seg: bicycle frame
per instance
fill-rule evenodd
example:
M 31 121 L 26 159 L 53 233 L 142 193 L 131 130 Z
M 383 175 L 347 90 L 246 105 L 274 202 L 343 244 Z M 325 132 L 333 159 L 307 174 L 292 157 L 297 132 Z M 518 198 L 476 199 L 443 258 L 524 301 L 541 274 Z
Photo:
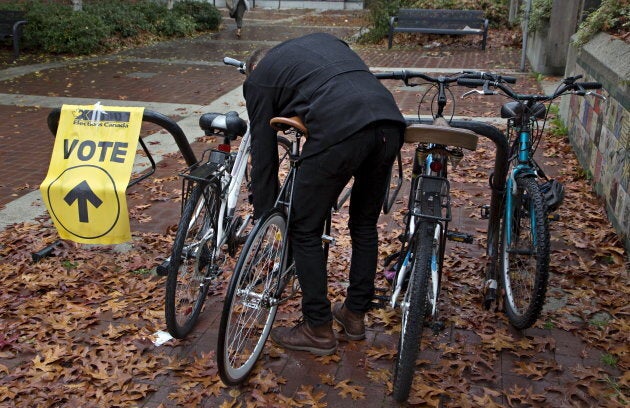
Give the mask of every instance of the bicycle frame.
M 451 218 L 450 209 L 450 186 L 447 178 L 449 158 L 453 155 L 461 158 L 461 151 L 454 149 L 450 149 L 443 145 L 437 144 L 429 144 L 425 146 L 417 146 L 414 158 L 412 186 L 409 199 L 409 216 L 407 237 L 411 237 L 408 241 L 409 245 L 400 252 L 404 255 L 402 265 L 396 277 L 396 283 L 390 299 L 390 306 L 394 308 L 399 305 L 398 301 L 403 285 L 409 274 L 409 263 L 418 235 L 418 227 L 423 220 L 433 223 L 434 230 L 433 241 L 433 247 L 439 242 L 440 251 L 432 256 L 431 264 L 432 284 L 432 293 L 436 294 L 435 298 L 439 298 L 439 292 L 444 254 L 448 228 L 448 224 Z M 431 316 L 436 318 L 437 312 L 437 303 L 433 302 Z M 435 210 L 430 213 L 426 211 L 427 204 L 433 206 Z M 426 197 L 418 197 L 418 193 L 423 193 Z M 422 185 L 432 185 L 428 188 Z
M 532 164 L 533 157 L 531 137 L 531 125 L 529 116 L 527 114 L 523 119 L 524 126 L 518 129 L 518 138 L 515 142 L 517 149 L 516 157 L 513 159 L 516 164 L 510 172 L 506 181 L 506 191 L 512 191 L 516 187 L 515 179 L 518 177 L 538 177 L 536 166 Z M 506 230 L 512 231 L 512 217 L 508 216 L 511 212 L 514 206 L 512 194 L 505 194 L 504 216 L 503 218 L 506 225 Z M 512 237 L 508 234 L 505 238 L 509 247 Z M 532 227 L 535 227 L 535 218 L 532 217 Z M 534 234 L 534 239 L 537 237 Z
M 228 236 L 226 232 L 226 228 L 233 219 L 243 178 L 245 174 L 249 155 L 251 147 L 251 135 L 249 129 L 242 138 L 235 158 L 231 173 L 230 174 L 224 173 L 220 180 L 223 191 L 227 191 L 226 197 L 222 199 L 222 203 L 219 214 L 219 219 L 217 235 L 217 241 L 219 250 L 227 240 Z M 247 224 L 249 220 L 250 214 L 244 221 L 236 236 L 240 235 Z
M 247 130 L 241 139 L 237 153 L 229 152 L 230 157 L 229 160 L 233 162 L 231 171 L 228 173 L 223 165 L 208 177 L 197 180 L 196 182 L 209 183 L 216 179 L 219 184 L 221 192 L 221 203 L 219 209 L 217 231 L 210 227 L 199 241 L 207 241 L 214 234 L 216 234 L 216 246 L 212 255 L 215 260 L 220 255 L 223 245 L 227 243 L 230 236 L 228 232 L 234 219 L 235 212 L 238 202 L 238 198 L 242 182 L 246 172 L 249 155 L 251 148 L 251 134 L 248 126 Z M 201 212 L 206 203 L 205 193 L 200 204 L 190 221 L 189 228 L 196 223 Z M 157 268 L 158 274 L 167 275 L 170 256 Z M 237 232 L 233 233 L 235 237 L 240 236 L 251 218 L 251 214 L 248 214 Z

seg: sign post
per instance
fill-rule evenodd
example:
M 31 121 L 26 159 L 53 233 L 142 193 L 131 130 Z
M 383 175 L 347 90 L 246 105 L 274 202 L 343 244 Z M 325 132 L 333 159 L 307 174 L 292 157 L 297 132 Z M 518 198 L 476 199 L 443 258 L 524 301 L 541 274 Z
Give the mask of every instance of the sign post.
M 136 107 L 104 107 L 98 104 L 85 106 L 71 105 L 63 105 L 48 173 L 40 188 L 43 199 L 61 238 L 81 243 L 96 244 L 116 244 L 129 241 L 131 237 L 125 192 L 131 176 L 144 109 Z

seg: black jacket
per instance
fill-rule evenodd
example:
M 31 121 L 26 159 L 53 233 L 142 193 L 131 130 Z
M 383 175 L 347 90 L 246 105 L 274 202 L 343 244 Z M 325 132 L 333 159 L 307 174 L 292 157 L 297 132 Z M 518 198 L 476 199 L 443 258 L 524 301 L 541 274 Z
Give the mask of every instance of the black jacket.
M 271 118 L 277 116 L 299 116 L 309 130 L 309 136 L 303 147 L 301 159 L 317 154 L 332 145 L 340 142 L 371 123 L 385 120 L 398 122 L 404 127 L 405 122 L 390 92 L 375 78 L 361 58 L 343 41 L 329 34 L 317 33 L 283 42 L 269 51 L 253 70 L 244 84 L 244 95 L 251 125 L 252 143 L 252 180 L 255 214 L 256 218 L 272 206 L 278 189 L 277 174 L 277 155 L 276 132 L 268 125 Z

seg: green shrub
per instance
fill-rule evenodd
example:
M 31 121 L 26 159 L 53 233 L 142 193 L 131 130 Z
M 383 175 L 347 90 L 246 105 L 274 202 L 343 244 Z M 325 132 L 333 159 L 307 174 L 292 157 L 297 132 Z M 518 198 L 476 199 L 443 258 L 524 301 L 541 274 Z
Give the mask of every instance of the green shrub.
M 165 14 L 168 12 L 165 3 L 161 3 L 156 1 L 150 0 L 140 0 L 128 6 L 135 10 L 137 10 L 143 14 L 145 18 L 148 25 L 147 30 L 153 33 L 157 33 L 157 27 Z
M 193 0 L 182 0 L 174 3 L 173 12 L 186 16 L 190 16 L 194 18 L 196 25 L 196 30 L 200 31 L 211 30 L 216 30 L 220 25 L 222 17 L 218 9 L 208 2 Z
M 122 38 L 134 37 L 138 35 L 142 32 L 154 32 L 154 26 L 149 21 L 144 13 L 139 7 L 126 3 L 121 0 L 113 0 L 104 2 L 102 1 L 88 3 L 84 5 L 84 11 L 91 14 L 99 16 L 105 21 L 112 33 Z
M 394 15 L 398 9 L 402 7 L 400 0 L 388 1 L 390 0 L 372 0 L 368 5 L 370 16 L 371 26 L 369 31 L 361 36 L 360 41 L 369 43 L 378 41 L 384 37 L 387 36 L 390 16 Z
M 626 0 L 619 2 L 619 0 L 603 0 L 599 8 L 589 15 L 580 25 L 575 38 L 575 44 L 581 46 L 587 42 L 597 33 L 601 31 L 623 31 L 628 32 L 630 29 L 630 2 Z
M 196 28 L 196 24 L 194 18 L 190 16 L 176 14 L 175 12 L 169 11 L 163 15 L 161 19 L 157 21 L 156 28 L 159 35 L 166 37 L 182 37 L 190 35 L 194 33 Z
M 82 54 L 90 54 L 102 49 L 106 40 L 111 32 L 101 18 L 87 12 L 73 12 L 70 7 L 53 3 L 46 4 L 35 0 L 26 7 L 27 13 L 25 18 L 29 21 L 27 30 L 23 30 L 25 48 L 33 48 L 49 53 Z
M 27 11 L 26 17 L 29 21 L 28 28 L 23 32 L 25 48 L 51 53 L 70 54 L 78 55 L 106 51 L 124 44 L 138 43 L 157 37 L 166 38 L 188 36 L 198 31 L 217 30 L 221 21 L 221 13 L 210 3 L 198 0 L 184 0 L 176 2 L 173 10 L 167 10 L 165 2 L 156 0 L 83 0 L 83 11 L 77 12 L 73 11 L 69 1 L 29 0 L 15 0 L 0 3 L 0 9 L 18 9 Z
M 528 25 L 528 30 L 531 32 L 535 32 L 542 28 L 544 23 L 549 21 L 551 16 L 552 6 L 552 0 L 533 0 L 530 7 Z M 525 15 L 527 3 L 523 3 L 521 7 L 521 16 Z

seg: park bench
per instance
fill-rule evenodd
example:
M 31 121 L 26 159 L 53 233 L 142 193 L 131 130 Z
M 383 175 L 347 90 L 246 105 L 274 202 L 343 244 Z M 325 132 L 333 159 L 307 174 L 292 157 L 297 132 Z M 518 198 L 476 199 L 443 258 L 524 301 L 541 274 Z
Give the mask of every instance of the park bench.
M 19 42 L 22 32 L 22 26 L 28 22 L 25 19 L 25 13 L 21 11 L 16 11 L 0 10 L 0 35 L 3 40 L 12 39 L 13 45 L 14 58 L 17 59 L 19 56 Z
M 397 15 L 391 17 L 389 23 L 388 49 L 392 47 L 393 34 L 399 32 L 433 34 L 456 35 L 479 35 L 483 36 L 482 43 L 482 50 L 485 50 L 487 37 L 488 25 L 488 20 L 484 18 L 482 10 L 456 10 L 440 9 L 436 10 L 428 9 L 400 9 Z

